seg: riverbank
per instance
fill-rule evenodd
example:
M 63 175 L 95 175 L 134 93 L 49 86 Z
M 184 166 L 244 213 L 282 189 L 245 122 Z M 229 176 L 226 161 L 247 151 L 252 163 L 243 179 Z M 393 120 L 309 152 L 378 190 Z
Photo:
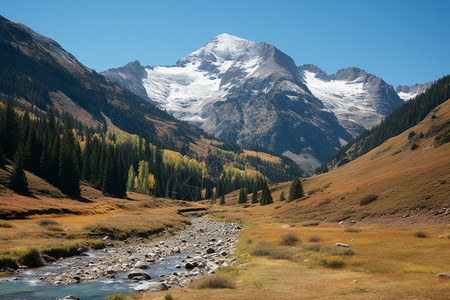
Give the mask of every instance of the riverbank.
M 213 221 L 200 218 L 192 218 L 190 226 L 177 232 L 173 238 L 163 241 L 123 246 L 109 250 L 107 256 L 96 261 L 92 261 L 84 265 L 71 268 L 64 273 L 41 279 L 48 283 L 56 285 L 74 284 L 82 282 L 89 282 L 101 278 L 114 278 L 121 273 L 128 272 L 128 276 L 131 280 L 144 282 L 152 278 L 145 270 L 163 261 L 166 257 L 181 254 L 188 254 L 187 258 L 174 267 L 179 270 L 164 278 L 160 278 L 161 287 L 170 288 L 184 286 L 192 280 L 199 277 L 203 274 L 212 274 L 219 266 L 228 265 L 227 255 L 231 253 L 237 240 L 234 236 L 238 233 L 241 228 L 235 224 Z M 136 289 L 136 291 L 146 291 L 150 289 L 143 286 Z

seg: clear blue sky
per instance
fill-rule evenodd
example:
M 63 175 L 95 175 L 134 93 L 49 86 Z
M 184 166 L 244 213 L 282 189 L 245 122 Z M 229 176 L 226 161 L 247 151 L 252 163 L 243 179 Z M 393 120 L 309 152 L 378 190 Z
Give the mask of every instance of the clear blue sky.
M 172 0 L 148 1 L 82 0 L 74 1 L 0 0 L 0 14 L 13 21 L 23 23 L 39 33 L 54 39 L 86 65 L 99 71 L 120 66 L 137 59 L 144 65 L 173 65 L 179 59 L 204 45 L 213 37 L 222 33 L 227 33 L 258 42 L 263 41 L 272 44 L 293 58 L 297 65 L 313 63 L 329 74 L 346 67 L 355 66 L 381 77 L 392 85 L 424 83 L 450 73 L 450 1 L 400 0 L 344 1 L 285 1 L 281 0 L 267 1 L 224 0 L 218 1 Z

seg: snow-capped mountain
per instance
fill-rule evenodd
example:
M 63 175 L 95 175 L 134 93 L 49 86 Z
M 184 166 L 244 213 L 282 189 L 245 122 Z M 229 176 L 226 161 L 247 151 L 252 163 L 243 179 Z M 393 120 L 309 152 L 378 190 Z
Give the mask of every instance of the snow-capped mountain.
M 326 107 L 336 115 L 341 125 L 345 128 L 355 137 L 365 129 L 369 129 L 380 122 L 382 118 L 387 115 L 403 103 L 391 85 L 388 84 L 381 79 L 358 68 L 349 68 L 339 70 L 336 74 L 328 75 L 315 65 L 302 65 L 299 69 L 303 81 L 312 93 L 316 97 L 323 102 Z
M 103 75 L 153 102 L 179 119 L 195 123 L 209 133 L 225 140 L 242 144 L 263 146 L 296 160 L 305 168 L 311 170 L 342 145 L 349 141 L 356 133 L 374 124 L 402 102 L 392 88 L 374 76 L 357 69 L 348 69 L 331 76 L 321 73 L 313 68 L 297 67 L 292 59 L 272 45 L 250 41 L 226 34 L 222 34 L 215 37 L 203 47 L 180 60 L 173 66 L 142 66 L 136 61 L 120 68 L 104 71 Z M 333 93 L 339 93 L 334 98 L 322 97 L 325 88 L 333 88 Z M 344 84 L 344 82 L 353 82 L 353 86 Z
M 407 101 L 411 99 L 420 94 L 424 93 L 435 81 L 433 81 L 428 83 L 422 84 L 416 84 L 411 86 L 403 85 L 399 85 L 396 90 L 397 93 L 402 100 Z

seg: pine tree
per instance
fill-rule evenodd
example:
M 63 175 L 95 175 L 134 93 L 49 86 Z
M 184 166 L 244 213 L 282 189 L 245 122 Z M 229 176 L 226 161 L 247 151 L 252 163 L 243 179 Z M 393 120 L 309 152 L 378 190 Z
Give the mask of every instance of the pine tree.
M 131 165 L 129 170 L 128 173 L 127 188 L 128 190 L 133 191 L 135 190 L 134 187 L 136 175 L 136 173 L 134 169 L 133 165 Z
M 260 202 L 260 205 L 267 205 L 273 203 L 273 201 L 270 190 L 267 184 L 266 182 L 263 190 Z
M 281 192 L 279 201 L 285 201 L 285 196 L 284 192 L 285 191 Z
M 296 176 L 291 185 L 289 193 L 289 202 L 300 198 L 304 196 L 303 187 L 301 182 L 299 178 L 297 177 Z
M 0 146 L 0 168 L 4 168 L 6 164 L 6 159 L 5 159 L 3 150 Z
M 42 153 L 41 146 L 37 139 L 35 126 L 30 128 L 25 148 L 24 157 L 24 167 L 28 170 L 36 174 L 40 171 L 40 158 Z
M 16 153 L 14 159 L 14 167 L 9 178 L 10 182 L 9 184 L 10 188 L 19 193 L 27 193 L 29 192 L 27 179 L 23 168 L 24 158 L 24 154 L 23 145 L 24 144 L 20 143 L 17 148 Z
M 89 135 L 86 138 L 86 143 L 82 156 L 82 175 L 81 177 L 85 180 L 89 182 L 91 178 L 91 166 L 92 146 L 92 141 Z
M 19 118 L 12 105 L 11 101 L 8 101 L 6 105 L 6 109 L 0 123 L 0 140 L 4 153 L 7 158 L 12 159 L 15 155 L 18 144 L 21 139 L 22 133 L 21 127 L 19 123 Z
M 64 129 L 61 140 L 60 144 L 59 167 L 59 185 L 62 191 L 67 195 L 71 197 L 79 197 L 81 193 L 79 182 L 79 168 L 77 156 L 78 144 L 75 138 L 74 134 L 72 130 L 72 122 L 70 118 L 68 118 L 65 123 Z
M 220 202 L 220 205 L 225 205 L 225 194 L 222 194 Z
M 252 195 L 252 204 L 254 204 L 258 203 L 258 199 L 257 195 L 258 193 L 257 189 L 254 189 L 254 191 Z
M 240 204 L 245 203 L 244 194 L 244 189 L 242 188 L 240 188 L 238 203 Z

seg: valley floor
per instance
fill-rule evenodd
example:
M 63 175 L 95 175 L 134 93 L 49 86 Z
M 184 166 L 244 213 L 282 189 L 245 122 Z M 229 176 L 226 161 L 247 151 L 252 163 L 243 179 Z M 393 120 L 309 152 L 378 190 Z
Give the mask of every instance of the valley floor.
M 332 223 L 316 224 L 309 222 L 281 223 L 266 221 L 247 221 L 240 235 L 235 255 L 239 263 L 235 267 L 219 269 L 217 276 L 229 277 L 236 282 L 236 287 L 229 289 L 198 289 L 198 284 L 194 283 L 185 288 L 174 289 L 169 291 L 173 299 L 450 299 L 450 278 L 435 275 L 450 271 L 450 228 L 449 222 L 431 225 L 411 224 L 402 225 L 398 223 L 391 226 L 376 224 L 353 224 L 349 222 L 342 224 Z M 214 214 L 215 219 L 231 221 L 228 207 Z M 141 299 L 164 299 L 168 292 L 161 292 L 157 294 L 147 294 Z M 284 246 L 282 241 L 289 235 L 298 237 L 299 241 Z M 336 247 L 336 243 L 348 244 L 350 248 Z

